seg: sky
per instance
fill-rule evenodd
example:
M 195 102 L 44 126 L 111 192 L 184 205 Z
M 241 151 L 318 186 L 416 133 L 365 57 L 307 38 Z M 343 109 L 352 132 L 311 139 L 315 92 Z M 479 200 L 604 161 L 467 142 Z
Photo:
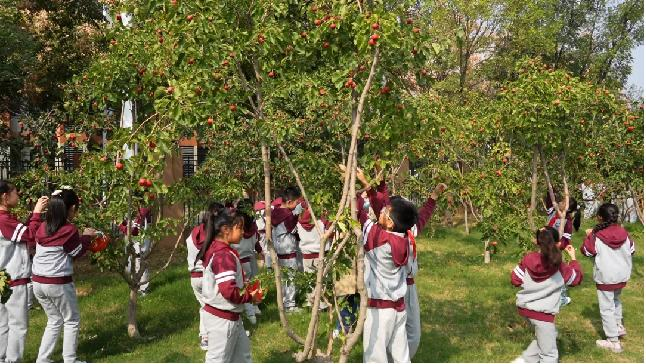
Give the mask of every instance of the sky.
M 632 86 L 636 86 L 643 90 L 645 89 L 644 84 L 644 46 L 643 44 L 632 50 L 633 61 L 632 72 L 628 79 L 627 83 L 626 88 L 630 88 Z

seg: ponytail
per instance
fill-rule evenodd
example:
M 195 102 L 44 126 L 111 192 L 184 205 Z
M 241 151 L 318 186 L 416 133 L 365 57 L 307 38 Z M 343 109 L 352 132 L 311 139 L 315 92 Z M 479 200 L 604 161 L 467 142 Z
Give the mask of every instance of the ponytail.
M 619 208 L 615 204 L 609 203 L 605 203 L 600 206 L 597 212 L 597 216 L 601 218 L 602 222 L 596 225 L 593 229 L 594 233 L 598 232 L 610 226 L 618 223 L 619 215 Z
M 218 202 L 213 202 L 209 204 L 208 209 L 206 212 L 204 212 L 201 220 L 202 224 L 206 225 L 208 221 L 210 215 L 211 215 L 215 214 L 218 210 L 223 208 L 225 206 Z
M 55 191 L 49 200 L 48 205 L 48 210 L 46 216 L 46 231 L 48 236 L 52 235 L 68 222 L 70 208 L 79 205 L 79 199 L 76 193 L 70 188 L 63 188 L 65 189 Z
M 206 234 L 205 241 L 197 255 L 194 264 L 203 259 L 206 253 L 214 240 L 220 233 L 223 227 L 232 227 L 244 223 L 243 216 L 236 211 L 236 210 L 225 207 L 218 207 L 213 213 L 209 213 L 205 228 Z
M 562 261 L 562 254 L 555 242 L 559 241 L 559 234 L 557 230 L 551 227 L 547 226 L 536 231 L 536 239 L 541 251 L 543 263 L 550 268 L 558 268 Z

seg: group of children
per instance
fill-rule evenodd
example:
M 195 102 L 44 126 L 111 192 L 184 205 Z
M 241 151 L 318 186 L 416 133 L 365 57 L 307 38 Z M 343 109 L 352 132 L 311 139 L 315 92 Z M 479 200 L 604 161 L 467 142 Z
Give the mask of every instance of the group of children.
M 571 244 L 572 229 L 578 230 L 580 221 L 577 215 L 577 202 L 571 198 L 567 209 L 565 201 L 560 201 L 557 206 L 548 205 L 548 224 L 536 231 L 536 242 L 540 251 L 526 254 L 511 273 L 511 281 L 514 286 L 522 288 L 517 294 L 516 304 L 519 314 L 527 319 L 534 329 L 535 339 L 514 363 L 558 362 L 557 333 L 555 318 L 561 307 L 570 303 L 571 299 L 564 293 L 567 286 L 577 286 L 583 281 L 583 273 L 577 260 L 575 250 Z M 619 223 L 619 208 L 611 203 L 605 203 L 599 207 L 597 214 L 598 225 L 586 231 L 586 237 L 580 250 L 585 256 L 593 258 L 593 279 L 596 284 L 599 307 L 603 328 L 607 339 L 596 340 L 596 346 L 619 354 L 623 349 L 619 339 L 627 334 L 623 321 L 623 313 L 620 295 L 630 277 L 632 268 L 632 256 L 635 251 L 635 246 L 628 233 Z M 570 263 L 563 262 L 561 250 L 565 250 L 570 258 Z M 559 229 L 563 217 L 565 224 L 561 234 Z
M 33 293 L 47 315 L 47 324 L 42 337 L 38 353 L 37 362 L 49 362 L 62 328 L 63 330 L 63 358 L 65 362 L 77 362 L 76 353 L 80 321 L 80 315 L 73 277 L 73 259 L 83 256 L 97 231 L 87 228 L 81 234 L 72 222 L 79 206 L 79 197 L 70 187 L 64 187 L 53 192 L 50 197 L 44 196 L 38 199 L 33 211 L 25 224 L 21 223 L 10 211 L 18 205 L 19 198 L 16 186 L 6 181 L 0 181 L 0 269 L 6 269 L 11 278 L 10 285 L 12 293 L 8 301 L 0 306 L 0 361 L 9 362 L 21 362 L 23 357 L 28 326 L 28 282 L 33 284 Z M 46 217 L 42 221 L 41 214 L 47 209 Z M 33 259 L 29 256 L 34 250 Z
M 11 277 L 12 294 L 8 302 L 0 305 L 0 360 L 7 362 L 22 361 L 28 322 L 28 300 L 27 283 L 32 282 L 34 294 L 47 316 L 48 321 L 40 345 L 37 362 L 49 362 L 62 327 L 64 332 L 63 358 L 66 363 L 76 361 L 80 316 L 73 278 L 73 259 L 83 255 L 97 231 L 87 228 L 81 234 L 72 222 L 79 206 L 79 198 L 71 188 L 65 187 L 39 199 L 25 225 L 10 213 L 19 201 L 17 187 L 6 181 L 0 181 L 0 269 L 6 269 Z M 357 178 L 364 187 L 356 197 L 357 215 L 363 231 L 364 263 L 364 282 L 368 298 L 368 305 L 363 334 L 363 358 L 365 362 L 410 362 L 419 347 L 421 336 L 421 320 L 415 277 L 418 270 L 416 238 L 433 215 L 438 198 L 446 189 L 446 184 L 438 184 L 420 209 L 404 197 L 390 195 L 384 180 L 372 187 L 362 170 L 357 170 Z M 264 215 L 265 203 L 243 199 L 235 205 L 213 203 L 186 240 L 191 284 L 200 307 L 199 338 L 208 362 L 251 362 L 250 342 L 241 317 L 243 313 L 255 325 L 263 295 L 261 287 L 252 283 L 258 272 L 257 257 L 268 258 Z M 579 227 L 575 200 L 570 200 L 567 212 L 563 200 L 556 206 L 548 206 L 548 224 L 536 232 L 536 242 L 540 251 L 527 254 L 511 273 L 512 284 L 521 288 L 516 303 L 519 313 L 534 327 L 535 339 L 516 362 L 556 362 L 558 358 L 555 319 L 560 307 L 572 301 L 562 298 L 564 287 L 582 283 L 583 274 L 570 241 L 573 230 Z M 586 238 L 580 249 L 583 254 L 594 259 L 593 278 L 597 285 L 597 296 L 606 339 L 597 341 L 597 346 L 616 352 L 622 352 L 620 337 L 626 336 L 620 294 L 630 277 L 635 247 L 626 230 L 618 223 L 619 211 L 618 206 L 606 203 L 599 208 L 597 225 L 586 232 Z M 293 271 L 315 272 L 318 266 L 321 234 L 330 224 L 324 218 L 314 221 L 299 189 L 288 187 L 271 205 L 271 240 L 277 255 L 277 265 Z M 288 312 L 298 312 L 293 275 L 288 274 L 283 286 L 283 307 Z M 565 250 L 571 259 L 569 263 L 563 262 L 561 250 Z M 562 237 L 558 231 L 562 216 L 565 220 Z M 143 220 L 148 213 L 139 211 Z M 40 216 L 47 209 L 45 220 Z
M 421 331 L 419 304 L 414 278 L 418 270 L 415 237 L 418 231 L 422 231 L 432 215 L 439 195 L 447 188 L 444 184 L 439 184 L 419 211 L 411 202 L 400 196 L 390 196 L 384 180 L 374 189 L 360 170 L 357 177 L 364 185 L 363 194 L 367 199 L 357 196 L 358 215 L 364 231 L 365 265 L 364 279 L 369 297 L 367 318 L 364 327 L 364 360 L 368 362 L 410 361 L 419 346 Z M 260 314 L 254 292 L 239 293 L 258 272 L 255 253 L 262 257 L 266 249 L 264 210 L 266 204 L 261 201 L 255 204 L 256 217 L 255 222 L 250 212 L 251 202 L 246 199 L 228 208 L 218 203 L 211 204 L 200 225 L 196 226 L 187 239 L 188 265 L 193 289 L 200 306 L 200 347 L 207 352 L 205 361 L 224 361 L 247 362 L 251 360 L 249 343 L 240 315 L 243 311 L 253 325 L 256 321 L 255 315 Z M 329 225 L 325 218 L 314 221 L 299 189 L 290 186 L 284 190 L 281 196 L 271 203 L 271 241 L 276 252 L 278 265 L 292 271 L 315 272 L 318 266 L 322 234 Z M 293 275 L 289 274 L 283 285 L 283 307 L 287 313 L 300 311 L 296 304 L 296 289 Z M 377 222 L 368 219 L 368 210 L 379 218 Z M 313 303 L 310 292 L 307 303 Z M 330 247 L 326 242 L 323 246 L 326 251 Z

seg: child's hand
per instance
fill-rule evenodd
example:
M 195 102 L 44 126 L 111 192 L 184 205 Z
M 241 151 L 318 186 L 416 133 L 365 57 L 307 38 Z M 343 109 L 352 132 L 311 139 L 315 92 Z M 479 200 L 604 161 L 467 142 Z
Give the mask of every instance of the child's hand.
M 49 197 L 45 196 L 43 196 L 39 198 L 34 208 L 33 212 L 36 213 L 42 213 L 48 204 Z
M 93 237 L 97 236 L 97 231 L 95 229 L 91 228 L 85 228 L 82 235 L 90 236 Z
M 593 229 L 587 229 L 585 232 L 587 237 L 588 236 L 593 232 Z
M 447 186 L 445 183 L 439 183 L 435 188 L 431 194 L 431 198 L 435 200 L 437 200 L 438 197 L 445 192 L 448 187 Z
M 366 187 L 366 189 L 371 186 L 370 185 L 368 182 L 362 169 L 358 168 L 357 169 L 357 174 L 356 172 L 357 179 L 361 182 L 365 189 Z
M 566 246 L 565 250 L 569 255 L 571 260 L 576 260 L 575 250 L 573 246 L 571 245 L 567 245 L 569 246 Z

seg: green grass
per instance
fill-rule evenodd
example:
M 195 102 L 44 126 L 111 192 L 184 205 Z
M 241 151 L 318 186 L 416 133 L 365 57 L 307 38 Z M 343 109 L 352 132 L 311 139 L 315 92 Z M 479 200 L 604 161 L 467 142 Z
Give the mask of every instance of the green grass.
M 490 265 L 484 265 L 478 234 L 465 235 L 461 229 L 438 229 L 433 237 L 419 239 L 420 272 L 416 281 L 420 298 L 423 337 L 415 362 L 509 362 L 521 353 L 532 339 L 532 332 L 517 313 L 514 305 L 516 289 L 510 285 L 509 273 L 520 258 L 517 246 L 500 246 Z M 76 278 L 77 288 L 88 293 L 80 298 L 82 320 L 78 353 L 80 359 L 95 362 L 204 362 L 204 353 L 198 347 L 198 305 L 193 296 L 185 266 L 179 262 L 159 276 L 152 286 L 152 293 L 140 300 L 138 321 L 143 338 L 136 340 L 127 338 L 125 322 L 127 290 L 118 275 L 98 273 L 91 268 L 80 270 Z M 624 341 L 624 353 L 616 354 L 596 349 L 594 341 L 602 336 L 602 332 L 594 284 L 591 279 L 592 263 L 578 254 L 584 270 L 584 284 L 568 290 L 574 302 L 562 310 L 556 319 L 559 332 L 558 346 L 561 362 L 644 362 L 643 230 L 641 226 L 629 226 L 637 246 L 632 278 L 622 296 L 628 337 Z M 258 326 L 252 329 L 252 355 L 255 362 L 292 362 L 291 354 L 297 347 L 281 330 L 274 299 L 264 305 Z M 32 310 L 25 361 L 35 361 L 46 318 L 41 310 Z M 309 315 L 305 312 L 288 317 L 298 333 L 305 334 Z M 361 362 L 361 341 L 349 359 Z M 575 246 L 580 246 L 587 223 L 574 237 Z M 60 345 L 52 359 L 61 360 Z

